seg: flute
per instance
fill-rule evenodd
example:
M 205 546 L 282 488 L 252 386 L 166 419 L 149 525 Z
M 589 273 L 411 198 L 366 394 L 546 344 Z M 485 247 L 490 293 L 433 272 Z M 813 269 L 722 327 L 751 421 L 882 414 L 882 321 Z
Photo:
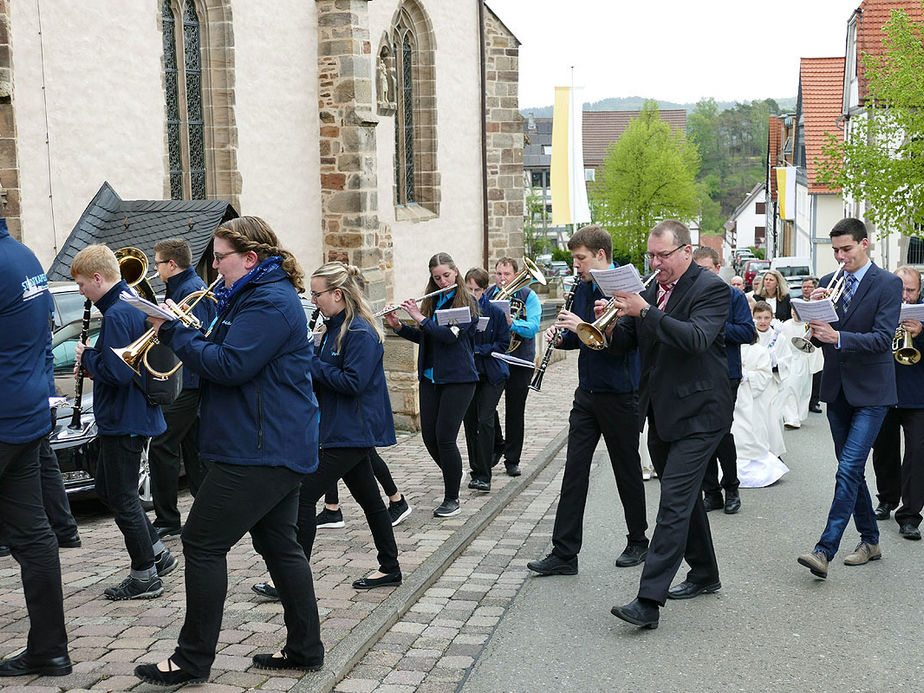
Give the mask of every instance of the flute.
M 415 299 L 414 300 L 415 302 L 419 302 L 427 298 L 435 296 L 456 288 L 456 284 L 451 285 L 437 290 Z M 374 314 L 374 317 L 381 317 L 385 315 L 396 311 L 402 309 L 401 305 L 386 309 L 384 309 Z

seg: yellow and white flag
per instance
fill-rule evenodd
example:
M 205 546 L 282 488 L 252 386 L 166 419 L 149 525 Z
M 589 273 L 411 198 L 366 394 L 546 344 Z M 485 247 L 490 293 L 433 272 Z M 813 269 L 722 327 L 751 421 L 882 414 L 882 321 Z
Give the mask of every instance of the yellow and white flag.
M 787 167 L 775 167 L 777 179 L 777 193 L 779 216 L 780 220 L 794 220 L 796 209 L 796 180 L 797 168 L 789 166 Z
M 582 89 L 567 87 L 556 87 L 553 116 L 551 172 L 552 225 L 560 225 L 589 223 L 591 220 L 587 197 L 583 159 L 582 116 Z

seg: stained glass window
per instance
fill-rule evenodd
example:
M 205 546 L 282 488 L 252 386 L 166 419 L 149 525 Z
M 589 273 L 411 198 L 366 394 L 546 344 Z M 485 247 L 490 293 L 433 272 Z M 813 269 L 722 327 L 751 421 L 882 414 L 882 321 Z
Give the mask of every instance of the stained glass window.
M 396 57 L 395 71 L 396 75 L 398 107 L 395 116 L 395 168 L 396 202 L 400 205 L 416 203 L 415 184 L 415 171 L 414 154 L 415 148 L 413 72 L 413 47 L 410 32 L 405 28 L 400 43 L 401 49 L 399 53 L 398 44 L 393 44 L 393 53 Z

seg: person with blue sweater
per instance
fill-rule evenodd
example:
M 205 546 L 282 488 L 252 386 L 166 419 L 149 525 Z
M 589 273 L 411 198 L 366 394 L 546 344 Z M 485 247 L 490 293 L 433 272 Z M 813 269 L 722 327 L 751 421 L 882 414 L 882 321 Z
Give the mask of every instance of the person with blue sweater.
M 486 270 L 477 267 L 469 270 L 465 276 L 466 284 L 479 305 L 483 320 L 487 319 L 486 327 L 475 334 L 475 363 L 479 378 L 471 403 L 464 417 L 464 424 L 471 474 L 470 489 L 483 492 L 490 491 L 493 446 L 495 438 L 495 424 L 496 408 L 510 374 L 508 364 L 491 356 L 494 352 L 505 354 L 510 341 L 510 329 L 504 311 L 490 303 L 485 293 L 489 283 L 489 276 Z
M 98 431 L 99 449 L 95 478 L 96 492 L 112 511 L 131 559 L 130 575 L 120 584 L 106 589 L 103 596 L 113 600 L 148 599 L 160 596 L 164 590 L 161 578 L 176 568 L 178 562 L 165 547 L 142 507 L 138 493 L 139 472 L 143 450 L 148 438 L 162 434 L 166 427 L 160 407 L 151 403 L 135 380 L 134 372 L 113 351 L 126 347 L 148 330 L 144 314 L 119 298 L 121 293 L 130 291 L 120 273 L 119 263 L 113 251 L 104 245 L 94 244 L 79 251 L 71 264 L 70 271 L 82 294 L 93 302 L 103 316 L 95 347 L 80 343 L 76 345 L 77 369 L 82 367 L 93 380 L 93 410 Z
M 288 639 L 280 653 L 253 655 L 253 666 L 262 669 L 318 670 L 323 666 L 324 652 L 310 567 L 297 537 L 299 487 L 304 477 L 318 469 L 318 409 L 310 374 L 312 356 L 299 292 L 304 291 L 304 275 L 293 254 L 281 248 L 275 232 L 259 217 L 243 217 L 224 222 L 213 234 L 213 268 L 222 275 L 225 285 L 216 291 L 217 316 L 206 334 L 177 320 L 165 321 L 152 317 L 159 336 L 200 379 L 200 452 L 209 468 L 182 532 L 186 571 L 186 616 L 175 651 L 166 661 L 136 667 L 135 676 L 151 684 L 169 686 L 207 680 L 215 655 L 228 583 L 227 553 L 249 531 L 255 549 L 264 559 L 278 591 L 283 607 Z
M 615 562 L 616 567 L 636 566 L 645 561 L 648 549 L 646 505 L 639 450 L 638 402 L 639 360 L 635 349 L 617 353 L 589 348 L 577 336 L 577 326 L 583 322 L 594 322 L 594 303 L 606 297 L 593 280 L 592 269 L 601 270 L 616 266 L 612 261 L 612 239 L 606 229 L 592 224 L 576 231 L 568 242 L 579 275 L 571 311 L 561 311 L 556 326 L 550 327 L 546 339 L 552 339 L 557 328 L 564 328 L 558 349 L 579 349 L 578 370 L 579 380 L 569 418 L 568 445 L 560 497 L 554 523 L 551 552 L 545 558 L 527 563 L 529 569 L 541 576 L 576 574 L 583 537 L 583 517 L 589 485 L 592 458 L 602 435 L 605 442 L 628 529 L 627 545 Z
M 429 258 L 430 277 L 425 293 L 429 294 L 441 289 L 450 289 L 436 296 L 425 298 L 419 308 L 414 298 L 404 301 L 400 307 L 417 323 L 414 327 L 402 324 L 394 311 L 386 314 L 385 319 L 396 335 L 419 344 L 418 361 L 419 399 L 421 434 L 427 450 L 442 472 L 444 484 L 444 500 L 432 513 L 441 519 L 460 513 L 459 490 L 462 474 L 461 454 L 456 441 L 463 418 L 473 396 L 478 379 L 474 361 L 474 340 L 479 316 L 477 306 L 451 256 L 441 252 Z M 456 325 L 439 325 L 435 314 L 439 309 L 464 308 L 469 311 L 470 321 Z
M 737 455 L 734 437 L 730 429 L 720 442 L 711 460 L 707 465 L 703 483 L 704 505 L 707 512 L 724 507 L 725 514 L 736 514 L 741 507 L 737 469 Z M 734 400 L 742 377 L 741 356 L 741 345 L 754 343 L 758 336 L 749 304 L 743 292 L 733 289 L 730 293 L 730 307 L 725 329 L 725 344 L 732 395 Z M 719 254 L 712 248 L 702 245 L 693 252 L 693 261 L 715 274 L 719 274 L 720 264 Z M 722 479 L 720 485 L 718 477 L 719 464 L 722 469 Z M 724 500 L 722 494 L 723 488 L 725 492 Z
M 5 539 L 15 560 L 20 564 L 24 597 L 30 624 L 26 648 L 21 653 L 0 662 L 0 677 L 35 675 L 63 676 L 72 673 L 63 608 L 63 597 L 58 546 L 44 509 L 40 477 L 39 450 L 51 427 L 49 404 L 51 369 L 47 356 L 51 349 L 51 335 L 49 327 L 49 295 L 46 276 L 34 253 L 10 236 L 5 219 L 0 219 L 0 331 L 5 336 L 0 342 L 0 354 L 5 365 L 4 377 L 0 381 L 0 520 L 4 525 Z
M 156 518 L 153 525 L 161 537 L 179 534 L 181 530 L 180 515 L 177 505 L 178 483 L 181 463 L 185 468 L 187 481 L 191 492 L 195 497 L 205 472 L 201 464 L 198 448 L 199 411 L 199 375 L 189 368 L 182 371 L 182 391 L 173 403 L 161 406 L 168 430 L 152 440 L 149 455 L 151 490 Z M 182 238 L 168 238 L 155 243 L 155 269 L 166 286 L 166 298 L 178 303 L 194 292 L 206 289 L 206 285 L 192 266 L 192 255 L 189 242 Z M 207 299 L 198 302 L 193 309 L 193 314 L 200 322 L 202 331 L 208 328 L 215 316 L 215 302 Z
M 503 430 L 500 424 L 499 415 L 495 413 L 495 432 L 493 464 L 497 464 L 503 454 L 506 473 L 510 476 L 519 476 L 521 472 L 519 467 L 525 432 L 525 409 L 532 373 L 529 369 L 517 367 L 511 370 L 504 387 L 505 419 Z M 523 303 L 525 310 L 518 316 L 506 316 L 512 337 L 516 337 L 521 342 L 509 355 L 528 361 L 535 361 L 535 336 L 539 331 L 542 309 L 540 300 L 533 290 L 526 286 L 514 292 L 514 297 Z M 501 257 L 495 265 L 495 284 L 487 290 L 488 300 L 494 300 L 500 290 L 518 274 L 518 263 L 513 257 Z

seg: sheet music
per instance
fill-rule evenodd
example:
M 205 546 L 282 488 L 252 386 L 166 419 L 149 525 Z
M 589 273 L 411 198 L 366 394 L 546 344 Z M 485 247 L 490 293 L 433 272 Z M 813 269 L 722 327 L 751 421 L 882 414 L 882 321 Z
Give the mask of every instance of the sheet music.
M 591 273 L 595 282 L 606 296 L 612 296 L 617 292 L 638 294 L 645 289 L 638 272 L 634 265 L 628 264 L 615 268 L 600 270 L 592 269 Z
M 171 320 L 176 319 L 176 315 L 165 310 L 153 303 L 132 293 L 122 291 L 119 298 L 129 304 L 151 317 L 161 318 L 165 320 Z
M 477 332 L 484 332 L 487 328 L 490 321 L 490 316 L 481 316 L 478 321 Z
M 470 323 L 472 319 L 471 309 L 462 307 L 464 308 L 458 308 L 444 309 L 435 311 L 434 316 L 437 320 L 437 324 L 445 326 L 450 324 L 459 325 Z
M 801 322 L 819 321 L 827 323 L 833 323 L 839 321 L 833 302 L 828 298 L 812 301 L 807 301 L 797 298 L 791 298 L 791 304 L 793 309 Z
M 502 309 L 509 318 L 510 316 L 510 300 L 491 300 L 490 303 Z
M 924 304 L 902 304 L 901 306 L 900 321 L 908 319 L 924 322 Z
M 534 362 L 509 355 L 504 353 L 492 352 L 491 356 L 497 359 L 505 362 L 511 365 L 528 368 L 532 370 L 536 368 Z

